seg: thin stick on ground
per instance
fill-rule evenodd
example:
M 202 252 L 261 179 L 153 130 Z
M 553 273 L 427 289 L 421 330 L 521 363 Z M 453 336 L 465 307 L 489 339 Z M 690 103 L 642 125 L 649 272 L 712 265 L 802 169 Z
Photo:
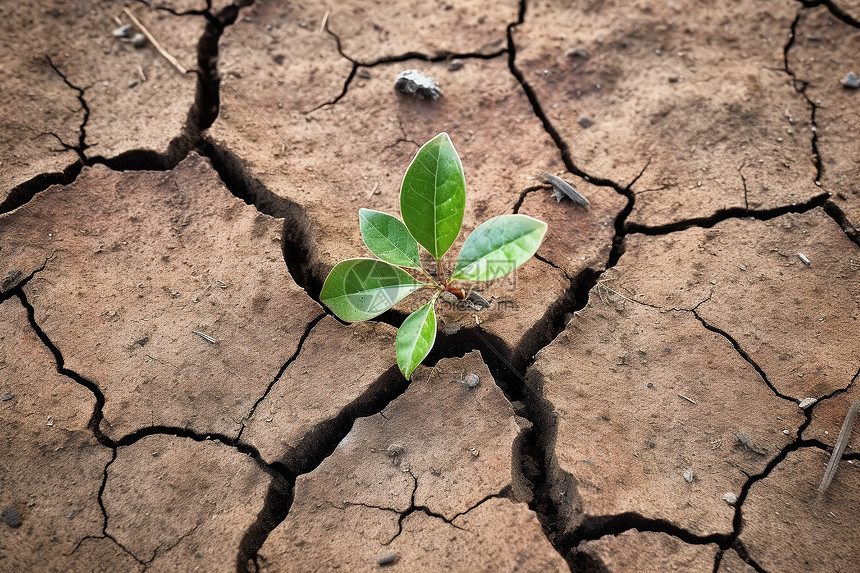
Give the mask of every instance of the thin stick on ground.
M 179 61 L 166 51 L 153 36 L 148 30 L 134 15 L 128 8 L 123 8 L 124 13 L 128 16 L 137 28 L 146 36 L 149 41 L 162 56 L 179 71 L 185 75 L 187 71 L 179 62 Z
M 833 451 L 827 466 L 821 483 L 818 489 L 821 493 L 827 490 L 835 475 L 839 463 L 849 440 L 857 414 L 860 409 L 860 399 L 858 399 L 849 410 L 844 421 Z

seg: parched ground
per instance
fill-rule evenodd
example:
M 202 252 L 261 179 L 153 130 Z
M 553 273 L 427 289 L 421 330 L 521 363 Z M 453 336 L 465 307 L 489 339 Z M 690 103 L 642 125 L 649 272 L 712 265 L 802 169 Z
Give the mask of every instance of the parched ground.
M 860 431 L 850 437 L 831 486 L 821 493 L 819 484 L 849 408 L 860 399 L 860 95 L 848 74 L 860 74 L 860 4 L 850 0 L 701 3 L 532 0 L 437 2 L 176 0 L 24 3 L 0 2 L 0 571 L 353 571 L 850 572 L 860 565 Z M 484 289 L 489 309 L 440 306 L 437 346 L 408 383 L 397 370 L 392 341 L 408 304 L 367 323 L 343 325 L 318 302 L 322 281 L 337 260 L 365 255 L 356 212 L 362 207 L 397 213 L 401 177 L 419 145 L 441 131 L 448 131 L 465 165 L 468 194 L 464 231 L 502 213 L 525 213 L 549 222 L 539 254 L 512 278 Z M 443 97 L 430 101 L 394 91 L 396 76 L 414 68 L 439 82 Z M 566 179 L 591 201 L 588 208 L 553 199 L 542 170 Z M 112 32 L 136 20 L 126 38 Z

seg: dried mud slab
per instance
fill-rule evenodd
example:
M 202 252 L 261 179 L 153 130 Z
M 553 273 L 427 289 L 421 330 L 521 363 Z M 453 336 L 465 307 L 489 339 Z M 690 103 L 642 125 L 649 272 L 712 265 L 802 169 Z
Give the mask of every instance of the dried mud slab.
M 38 180 L 59 180 L 58 175 L 78 159 L 76 150 L 88 158 L 114 158 L 138 149 L 153 154 L 163 163 L 178 160 L 187 148 L 186 121 L 195 103 L 196 75 L 192 72 L 183 75 L 169 63 L 148 43 L 139 49 L 114 37 L 111 32 L 118 27 L 114 17 L 129 22 L 120 0 L 92 4 L 52 0 L 33 6 L 9 2 L 0 7 L 0 59 L 0 76 L 3 80 L 4 94 L 0 109 L 0 205 L 21 184 L 38 185 Z M 139 4 L 129 8 L 165 48 L 189 70 L 196 69 L 197 44 L 205 29 L 205 17 L 177 17 L 165 11 L 153 11 Z
M 229 81 L 245 101 L 228 88 L 222 92 L 220 116 L 206 134 L 222 172 L 242 185 L 265 211 L 287 215 L 292 236 L 308 254 L 303 260 L 311 291 L 319 288 L 332 266 L 342 259 L 369 255 L 361 240 L 357 212 L 361 206 L 399 215 L 399 195 L 401 179 L 420 144 L 447 129 L 462 159 L 466 175 L 468 199 L 463 232 L 451 251 L 452 259 L 468 232 L 489 217 L 512 211 L 523 191 L 536 185 L 539 173 L 556 159 L 558 152 L 503 58 L 468 60 L 463 70 L 451 71 L 445 63 L 409 61 L 360 69 L 342 98 L 343 84 L 351 69 L 337 53 L 334 37 L 309 31 L 291 32 L 277 28 L 294 18 L 289 12 L 261 5 L 255 18 L 226 30 L 221 52 L 222 72 L 237 79 Z M 563 297 L 570 281 L 561 272 L 532 261 L 517 274 L 518 290 L 514 298 L 504 282 L 482 294 L 488 299 L 511 301 L 495 305 L 483 313 L 451 311 L 440 320 L 477 327 L 476 314 L 482 331 L 502 344 L 514 360 L 522 363 L 530 353 L 519 349 L 549 335 L 548 309 Z M 437 101 L 426 101 L 394 92 L 393 85 L 399 71 L 415 66 L 442 82 L 444 96 Z M 289 49 L 258 39 L 285 37 Z M 246 102 L 286 138 L 283 142 Z
M 66 168 L 79 159 L 74 151 L 63 146 L 60 141 L 72 146 L 78 144 L 79 128 L 84 118 L 84 111 L 77 97 L 77 92 L 66 85 L 61 76 L 52 69 L 44 54 L 25 49 L 29 38 L 50 36 L 51 29 L 58 26 L 56 20 L 45 20 L 43 16 L 35 14 L 33 6 L 9 2 L 0 5 L 0 81 L 3 87 L 3 96 L 0 100 L 0 209 L 5 210 L 7 197 L 20 192 L 22 187 L 38 187 L 40 183 L 59 179 Z
M 414 0 L 400 0 L 383 4 L 369 0 L 348 0 L 336 4 L 329 15 L 327 29 L 339 39 L 345 56 L 361 64 L 368 64 L 418 53 L 428 57 L 442 57 L 452 54 L 494 54 L 506 48 L 506 26 L 517 21 L 520 6 L 516 0 L 504 0 L 497 2 L 482 0 L 476 2 L 462 3 L 436 0 L 429 2 Z M 318 9 L 317 17 L 322 18 L 322 10 Z
M 753 484 L 743 506 L 743 522 L 739 539 L 755 563 L 767 571 L 795 572 L 818 571 L 847 572 L 855 571 L 860 560 L 860 533 L 857 529 L 856 507 L 860 501 L 860 472 L 856 464 L 843 464 L 827 492 L 819 493 L 817 488 L 828 459 L 827 453 L 814 448 L 805 448 L 789 454 L 766 478 Z
M 573 571 L 588 571 L 597 570 L 609 573 L 618 573 L 635 571 L 640 573 L 674 571 L 713 573 L 716 555 L 719 549 L 716 544 L 698 545 L 691 545 L 667 534 L 656 532 L 640 532 L 634 529 L 617 535 L 608 535 L 595 540 L 581 543 L 570 558 Z
M 819 208 L 803 214 L 789 214 L 767 221 L 733 219 L 722 222 L 709 229 L 693 228 L 666 236 L 629 235 L 627 239 L 627 252 L 616 269 L 618 273 L 604 277 L 608 285 L 626 296 L 665 308 L 697 308 L 698 315 L 708 324 L 727 333 L 764 372 L 777 391 L 798 401 L 809 397 L 820 398 L 848 386 L 860 363 L 860 248 L 847 238 L 838 225 Z
M 557 433 L 549 442 L 551 496 L 559 508 L 563 533 L 582 526 L 585 531 L 597 530 L 615 516 L 631 513 L 649 520 L 663 520 L 699 536 L 731 533 L 735 510 L 722 499 L 725 492 L 739 494 L 749 475 L 761 472 L 791 438 L 804 419 L 795 403 L 778 398 L 725 338 L 705 329 L 690 311 L 664 311 L 628 301 L 598 287 L 592 290 L 588 305 L 579 311 L 555 341 L 540 352 L 529 374 L 529 384 L 541 389 L 552 410 Z M 630 261 L 630 252 L 621 261 Z
M 449 567 L 471 570 L 567 571 L 563 559 L 551 548 L 535 516 L 522 502 L 530 497 L 529 485 L 520 474 L 518 452 L 528 423 L 516 416 L 476 351 L 461 359 L 442 359 L 434 368 L 419 367 L 408 390 L 377 415 L 357 420 L 349 434 L 316 470 L 297 479 L 293 504 L 287 518 L 270 534 L 259 553 L 261 571 L 311 570 L 341 568 L 352 571 L 376 570 L 380 559 L 393 558 L 393 570 L 428 571 Z M 479 375 L 479 385 L 470 389 L 461 382 L 469 374 Z
M 65 571 L 83 569 L 87 560 L 74 550 L 86 536 L 101 537 L 103 520 L 98 498 L 104 468 L 111 458 L 110 450 L 99 445 L 87 425 L 95 403 L 92 393 L 72 380 L 57 373 L 55 360 L 30 326 L 25 309 L 16 298 L 0 303 L 0 417 L 3 427 L 0 433 L 0 508 L 4 514 L 0 539 L 0 563 L 5 571 Z M 107 560 L 111 555 L 122 562 L 122 550 L 114 546 L 101 555 Z
M 574 8 L 556 0 L 529 5 L 524 24 L 515 27 L 516 67 L 531 86 L 548 120 L 569 145 L 573 163 L 591 175 L 627 185 L 648 165 L 633 187 L 637 200 L 628 221 L 645 226 L 664 225 L 691 218 L 706 217 L 725 209 L 765 209 L 804 202 L 822 193 L 813 183 L 817 172 L 811 156 L 809 110 L 803 97 L 794 90 L 790 76 L 783 71 L 783 49 L 788 40 L 798 5 L 788 0 L 763 5 L 748 0 L 704 7 L 685 0 L 656 8 L 644 2 L 632 7 L 625 2 L 590 3 Z M 605 111 L 604 115 L 583 135 L 583 128 Z M 630 89 L 608 109 L 622 91 Z
M 318 25 L 307 25 L 311 16 L 323 17 L 322 6 L 308 6 L 301 3 L 269 2 L 255 4 L 242 9 L 236 23 L 226 28 L 219 41 L 218 70 L 223 78 L 221 93 L 222 106 L 217 124 L 225 112 L 231 112 L 232 119 L 224 129 L 241 131 L 229 143 L 238 143 L 244 139 L 248 141 L 235 152 L 239 153 L 249 145 L 253 148 L 263 144 L 267 150 L 262 154 L 274 168 L 280 163 L 282 141 L 237 97 L 237 91 L 265 118 L 295 143 L 292 129 L 287 130 L 283 118 L 286 113 L 294 121 L 320 106 L 335 99 L 343 90 L 346 79 L 352 75 L 353 64 L 339 54 L 336 38 L 318 30 Z M 248 125 L 252 120 L 261 127 Z
M 199 442 L 173 436 L 156 435 L 146 437 L 131 445 L 118 448 L 116 460 L 108 467 L 106 484 L 102 498 L 108 518 L 107 533 L 146 565 L 147 571 L 235 571 L 235 559 L 245 533 L 257 520 L 271 486 L 284 491 L 288 487 L 282 478 L 271 475 L 250 457 L 218 442 L 210 441 Z
M 571 279 L 587 269 L 596 272 L 603 271 L 606 267 L 615 233 L 614 221 L 626 205 L 626 198 L 609 187 L 602 187 L 592 184 L 569 173 L 559 174 L 562 179 L 574 185 L 578 192 L 589 200 L 591 204 L 587 209 L 565 198 L 560 202 L 551 196 L 551 187 L 530 192 L 525 197 L 519 210 L 548 223 L 549 227 L 537 254 L 565 272 Z
M 65 366 L 97 384 L 105 396 L 103 431 L 114 439 L 137 429 L 161 425 L 186 428 L 201 433 L 236 434 L 241 421 L 297 348 L 300 339 L 321 309 L 293 282 L 284 263 L 281 247 L 282 222 L 260 213 L 229 194 L 207 161 L 193 153 L 171 172 L 115 172 L 101 166 L 85 169 L 72 185 L 48 189 L 18 210 L 0 217 L 0 274 L 19 269 L 24 276 L 46 265 L 23 289 L 35 309 L 35 319 L 64 356 Z M 194 330 L 214 339 L 212 343 Z
M 245 423 L 240 441 L 254 446 L 268 463 L 280 462 L 293 470 L 307 466 L 309 457 L 316 453 L 325 439 L 326 427 L 337 425 L 340 417 L 370 408 L 380 393 L 390 392 L 392 388 L 405 383 L 395 364 L 395 328 L 382 323 L 359 323 L 345 327 L 332 317 L 326 317 L 311 330 L 297 359 L 291 363 Z
M 840 82 L 849 72 L 860 73 L 860 29 L 847 25 L 831 15 L 825 6 L 802 11 L 796 30 L 794 43 L 788 53 L 788 67 L 802 83 L 806 83 L 805 94 L 816 104 L 817 144 L 822 166 L 821 181 L 824 188 L 832 194 L 832 200 L 845 214 L 853 228 L 860 231 L 860 147 L 856 135 L 860 130 L 860 91 L 844 87 Z M 860 3 L 856 3 L 858 16 L 860 16 Z

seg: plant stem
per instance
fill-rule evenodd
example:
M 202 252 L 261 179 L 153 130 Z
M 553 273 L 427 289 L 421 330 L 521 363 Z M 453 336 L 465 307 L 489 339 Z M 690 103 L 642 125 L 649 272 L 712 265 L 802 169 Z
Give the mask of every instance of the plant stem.
M 432 281 L 436 282 L 433 276 L 425 270 L 422 265 L 422 267 L 418 267 L 419 272 L 427 278 L 431 280 Z
M 443 286 L 447 287 L 447 281 L 444 274 L 444 270 L 442 264 L 441 259 L 436 259 L 437 281 Z
M 461 300 L 465 300 L 466 296 L 461 289 L 449 284 L 443 286 L 444 290 L 453 294 Z

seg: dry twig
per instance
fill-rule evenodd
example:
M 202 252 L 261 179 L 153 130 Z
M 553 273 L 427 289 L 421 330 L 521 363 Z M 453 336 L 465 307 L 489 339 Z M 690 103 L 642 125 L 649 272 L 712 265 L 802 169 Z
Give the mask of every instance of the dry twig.
M 124 13 L 129 17 L 134 24 L 147 38 L 150 42 L 161 55 L 179 71 L 184 74 L 188 72 L 179 62 L 179 61 L 166 51 L 143 25 L 133 14 L 128 8 L 123 8 Z

